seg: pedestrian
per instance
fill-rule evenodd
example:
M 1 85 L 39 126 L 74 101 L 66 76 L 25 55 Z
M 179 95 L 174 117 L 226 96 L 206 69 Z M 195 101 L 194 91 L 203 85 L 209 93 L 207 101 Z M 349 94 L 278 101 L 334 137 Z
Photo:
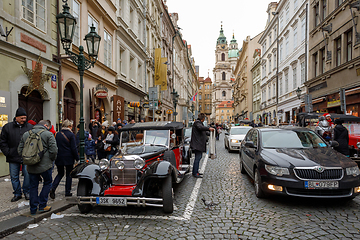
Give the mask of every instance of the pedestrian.
M 73 125 L 73 121 L 66 119 L 62 125 L 62 129 L 56 135 L 56 142 L 58 147 L 58 151 L 55 163 L 58 173 L 54 180 L 52 187 L 50 191 L 50 197 L 55 200 L 55 192 L 60 182 L 64 175 L 64 167 L 66 172 L 65 191 L 65 197 L 72 196 L 71 189 L 72 179 L 70 174 L 73 169 L 74 162 L 79 160 L 79 157 L 75 141 L 75 136 L 72 131 Z
M 44 154 L 40 161 L 33 165 L 28 165 L 27 168 L 29 173 L 30 183 L 30 211 L 31 215 L 35 215 L 37 211 L 41 213 L 42 212 L 46 212 L 51 210 L 51 206 L 47 206 L 48 196 L 51 188 L 52 182 L 52 173 L 53 163 L 56 158 L 58 151 L 54 135 L 49 131 L 51 127 L 51 120 L 40 120 L 38 124 L 33 127 L 32 131 L 35 133 L 42 131 L 40 135 L 44 150 Z M 30 133 L 26 132 L 23 136 L 21 140 L 19 145 L 18 150 L 19 155 L 21 155 L 24 147 L 24 144 Z M 40 179 L 42 178 L 43 186 L 40 195 L 38 190 Z
M 27 122 L 27 115 L 25 110 L 20 106 L 16 111 L 13 121 L 8 123 L 3 126 L 0 137 L 0 148 L 2 152 L 6 157 L 6 160 L 9 164 L 9 169 L 12 186 L 14 195 L 10 202 L 15 202 L 21 199 L 23 193 L 26 200 L 29 200 L 29 195 L 30 181 L 26 165 L 22 165 L 22 159 L 17 150 L 20 141 L 24 133 L 33 128 L 33 125 Z M 20 175 L 20 170 L 22 166 L 22 172 L 24 177 L 23 182 L 22 188 L 21 190 Z
M 133 124 L 135 123 L 135 120 L 133 119 L 128 123 Z
M 78 124 L 77 127 L 77 131 L 75 139 L 76 141 L 76 146 L 79 154 L 80 150 L 80 124 Z M 85 141 L 88 137 L 88 136 L 90 133 L 84 129 L 84 137 L 85 135 L 84 139 Z
M 120 118 L 118 118 L 116 122 L 117 124 L 121 124 L 122 122 Z
M 88 134 L 88 136 L 86 136 L 85 143 L 85 151 L 86 157 L 92 161 L 93 162 L 95 162 L 96 155 L 95 144 L 95 140 L 93 140 L 91 134 Z
M 95 119 L 91 119 L 91 121 L 89 125 L 89 129 L 93 139 L 96 139 L 97 137 L 97 132 L 100 127 L 100 126 L 99 122 Z
M 336 119 L 335 121 L 334 134 L 334 140 L 338 142 L 339 144 L 339 146 L 333 148 L 337 151 L 348 157 L 349 157 L 350 153 L 349 148 L 349 134 L 347 128 L 342 125 L 342 124 L 344 121 L 340 119 Z
M 111 125 L 108 129 L 107 135 L 103 141 L 104 143 L 104 149 L 107 155 L 107 159 L 109 160 L 115 155 L 117 151 L 117 147 L 119 144 L 119 136 L 114 127 L 112 126 Z
M 202 178 L 202 174 L 198 173 L 200 161 L 202 157 L 203 152 L 207 151 L 206 150 L 206 142 L 207 136 L 206 132 L 209 131 L 214 131 L 214 128 L 204 126 L 203 123 L 205 120 L 206 116 L 204 113 L 200 113 L 197 120 L 194 123 L 192 127 L 192 131 L 190 145 L 191 148 L 195 154 L 195 157 L 193 165 L 192 175 L 197 178 Z

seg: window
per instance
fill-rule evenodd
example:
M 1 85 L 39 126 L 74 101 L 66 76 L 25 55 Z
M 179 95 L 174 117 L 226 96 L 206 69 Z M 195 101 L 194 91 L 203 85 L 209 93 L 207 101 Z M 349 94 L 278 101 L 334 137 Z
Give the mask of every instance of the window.
M 283 27 L 283 15 L 281 15 L 280 18 L 280 31 L 282 31 Z
M 342 4 L 344 0 L 336 0 L 336 7 L 338 7 Z
M 294 0 L 294 10 L 296 10 L 298 6 L 298 0 Z
M 224 61 L 225 61 L 225 54 L 223 52 L 221 55 L 221 60 Z
M 294 67 L 293 70 L 293 88 L 294 90 L 297 86 L 297 67 Z
M 300 66 L 301 64 L 301 83 L 302 85 L 305 81 L 305 62 L 301 62 Z
M 273 97 L 277 96 L 276 95 L 276 85 L 277 84 L 273 83 Z
M 288 72 L 286 72 L 285 75 L 285 84 L 284 82 L 285 88 L 285 93 L 287 93 L 289 89 L 288 90 L 289 85 L 288 80 Z
M 134 66 L 135 62 L 135 58 L 134 57 L 130 55 L 130 71 L 129 69 L 130 75 L 130 79 L 133 80 L 134 80 L 135 70 L 135 64 Z
M 142 73 L 143 75 L 142 64 L 139 63 L 138 65 L 137 74 L 138 75 L 137 78 L 139 84 L 140 82 L 141 86 L 143 82 Z
M 274 32 L 274 41 L 276 37 L 277 40 L 277 30 L 275 25 Z
M 326 55 L 325 48 L 324 48 L 320 50 L 321 54 L 321 69 L 320 74 L 321 74 L 325 72 L 326 61 L 325 58 L 326 60 Z
M 271 85 L 269 85 L 268 88 L 268 100 L 272 99 L 271 98 Z
M 229 110 L 226 111 L 229 113 Z
M 202 85 L 200 85 L 199 88 L 200 91 L 202 89 Z
M 327 14 L 327 0 L 322 0 L 322 20 L 324 20 L 326 18 Z
M 124 59 L 125 49 L 123 49 L 120 45 L 120 54 L 119 59 L 120 65 L 119 72 L 121 73 L 124 69 L 125 62 Z
M 285 56 L 286 58 L 289 54 L 289 36 L 286 37 L 285 50 Z
M 346 33 L 347 43 L 347 47 L 346 60 L 349 61 L 352 59 L 352 30 L 351 30 Z
M 130 9 L 130 19 L 129 17 L 130 24 L 129 24 L 131 29 L 134 29 L 134 23 L 135 13 L 133 8 L 131 6 Z
M 280 82 L 279 90 L 279 94 L 282 95 L 283 93 L 283 85 L 282 76 L 279 76 L 279 84 Z
M 316 77 L 318 74 L 318 54 L 317 52 L 313 54 L 314 66 L 314 76 Z
M 36 27 L 37 28 L 45 32 L 46 32 L 46 9 L 45 5 L 46 1 L 44 0 L 22 0 L 22 8 L 21 6 L 22 12 L 22 18 L 26 20 Z
M 224 90 L 222 93 L 223 98 L 224 97 L 226 97 L 226 92 Z
M 286 12 L 285 15 L 286 19 L 286 23 L 290 22 L 289 21 L 289 4 L 286 8 Z
M 224 72 L 222 72 L 222 80 L 226 80 L 226 73 Z
M 319 2 L 317 2 L 314 7 L 314 12 L 315 20 L 314 18 L 315 27 L 319 25 L 320 21 L 319 10 Z
M 90 15 L 88 15 L 88 32 L 90 32 L 90 27 L 93 25 L 95 28 L 95 30 L 98 34 L 98 22 Z
M 199 111 L 203 110 L 202 109 L 202 105 L 200 103 L 199 105 Z
M 73 0 L 73 5 L 71 9 L 72 10 L 72 14 L 76 19 L 75 32 L 74 30 L 73 44 L 77 46 L 81 45 L 80 44 L 80 5 L 77 1 Z
M 341 63 L 341 38 L 339 38 L 335 40 L 336 46 L 336 66 L 339 66 Z
M 272 68 L 271 61 L 271 56 L 269 59 L 269 71 L 270 73 Z
M 139 17 L 138 22 L 138 38 L 142 41 L 143 41 L 142 37 L 143 27 L 142 21 Z
M 278 61 L 282 62 L 283 54 L 283 43 L 281 43 L 280 46 L 280 53 L 279 51 L 280 57 L 279 55 L 280 60 Z
M 106 31 L 104 31 L 104 63 L 107 67 L 111 68 L 112 60 L 112 36 Z
M 272 43 L 272 36 L 270 32 L 269 37 L 269 45 L 273 44 Z
M 202 94 L 199 94 L 199 100 L 202 100 Z
M 274 68 L 277 68 L 277 56 L 275 52 L 274 55 Z
M 302 20 L 301 18 L 301 41 L 305 40 L 306 36 L 306 19 L 305 16 Z
M 297 45 L 297 28 L 298 27 L 294 28 L 294 33 L 293 37 L 294 39 L 293 38 L 294 42 L 294 49 L 296 49 Z

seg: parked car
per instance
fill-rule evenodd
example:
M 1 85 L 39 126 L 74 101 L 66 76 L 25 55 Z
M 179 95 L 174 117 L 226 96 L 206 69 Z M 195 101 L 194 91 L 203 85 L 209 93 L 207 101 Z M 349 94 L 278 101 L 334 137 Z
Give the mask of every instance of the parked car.
M 303 197 L 332 198 L 353 198 L 360 193 L 360 180 L 359 176 L 360 172 L 356 163 L 331 148 L 339 144 L 335 141 L 325 142 L 318 134 L 308 128 L 294 127 L 288 126 L 280 128 L 254 128 L 249 131 L 241 145 L 240 164 L 240 169 L 241 173 L 247 173 L 254 181 L 256 197 L 264 197 L 268 194 L 279 194 Z
M 244 138 L 247 133 L 252 127 L 246 126 L 232 126 L 228 132 L 225 132 L 224 143 L 226 149 L 228 149 L 228 153 L 229 152 L 240 149 L 240 144 L 241 142 Z
M 190 169 L 189 164 L 183 164 L 183 123 L 179 122 L 147 122 L 143 123 L 128 124 L 121 129 L 120 146 L 120 150 L 110 161 L 106 159 L 101 159 L 98 165 L 85 163 L 77 166 L 71 176 L 79 178 L 77 193 L 78 208 L 83 213 L 89 212 L 93 206 L 99 205 L 110 206 L 149 206 L 162 207 L 164 212 L 169 213 L 173 212 L 173 185 L 181 182 L 184 176 Z
M 187 128 L 184 128 L 184 141 L 183 162 L 189 164 L 190 164 L 190 160 L 192 156 L 192 152 L 190 146 L 191 137 L 192 129 L 191 127 Z

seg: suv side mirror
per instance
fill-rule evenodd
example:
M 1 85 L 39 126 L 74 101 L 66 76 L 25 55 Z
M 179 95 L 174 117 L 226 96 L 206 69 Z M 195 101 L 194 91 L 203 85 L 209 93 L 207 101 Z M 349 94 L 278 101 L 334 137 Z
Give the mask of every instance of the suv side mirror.
M 256 146 L 255 146 L 253 141 L 246 141 L 245 143 L 245 147 L 252 148 L 256 148 Z

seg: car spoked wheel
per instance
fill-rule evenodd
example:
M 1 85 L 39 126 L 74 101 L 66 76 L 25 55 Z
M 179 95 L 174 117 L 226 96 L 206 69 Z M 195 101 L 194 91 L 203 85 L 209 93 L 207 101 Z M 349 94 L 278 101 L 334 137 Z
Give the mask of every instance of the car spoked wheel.
M 172 213 L 173 211 L 173 195 L 172 184 L 172 180 L 171 176 L 168 176 L 163 183 L 162 187 L 163 201 L 163 211 L 166 213 Z
M 244 168 L 242 157 L 240 155 L 240 164 L 239 162 L 240 166 L 240 172 L 243 174 L 247 173 L 246 172 Z
M 79 179 L 77 191 L 77 196 L 90 196 L 90 192 L 91 190 L 89 186 L 89 184 L 87 184 L 86 180 L 82 179 Z M 92 205 L 90 204 L 80 204 L 79 203 L 78 208 L 81 213 L 89 213 L 92 209 Z
M 255 171 L 254 185 L 255 189 L 255 193 L 258 198 L 264 198 L 265 196 L 265 194 L 261 188 L 262 183 L 261 180 L 260 174 L 257 168 Z

